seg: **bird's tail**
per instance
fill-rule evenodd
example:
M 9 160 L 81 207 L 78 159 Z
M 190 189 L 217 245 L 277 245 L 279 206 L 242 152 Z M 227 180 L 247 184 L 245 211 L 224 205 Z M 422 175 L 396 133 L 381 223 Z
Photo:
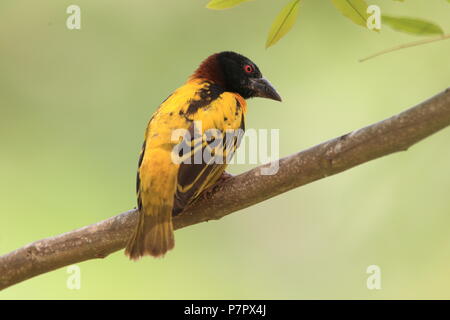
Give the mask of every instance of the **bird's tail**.
M 158 206 L 145 211 L 141 210 L 139 212 L 139 221 L 136 229 L 129 241 L 126 248 L 125 253 L 131 260 L 137 260 L 143 256 L 148 255 L 155 257 L 161 257 L 168 251 L 174 247 L 174 234 L 171 216 L 172 216 L 172 206 Z M 151 214 L 146 213 L 151 211 Z

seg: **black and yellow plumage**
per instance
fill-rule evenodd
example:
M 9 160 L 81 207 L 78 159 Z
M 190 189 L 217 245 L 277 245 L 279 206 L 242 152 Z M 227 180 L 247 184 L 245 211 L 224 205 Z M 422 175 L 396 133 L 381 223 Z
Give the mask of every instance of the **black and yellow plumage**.
M 181 128 L 194 133 L 194 123 L 201 123 L 200 137 L 208 129 L 214 129 L 224 133 L 228 130 L 244 129 L 244 119 L 247 107 L 245 99 L 253 97 L 263 97 L 281 101 L 279 96 L 267 80 L 263 78 L 257 66 L 247 58 L 234 52 L 222 52 L 208 57 L 199 67 L 186 83 L 175 91 L 164 101 L 153 115 L 145 133 L 145 139 L 139 160 L 137 179 L 137 189 L 139 220 L 135 231 L 129 241 L 125 252 L 133 261 L 145 255 L 161 256 L 174 247 L 174 238 L 172 222 L 172 216 L 179 213 L 219 180 L 226 168 L 226 163 L 217 163 L 205 160 L 200 163 L 180 163 L 174 162 L 171 155 L 178 142 L 171 139 L 173 131 Z M 196 146 L 193 140 L 189 154 L 182 156 L 195 158 L 195 152 L 201 152 L 208 147 L 208 141 L 202 141 Z M 238 143 L 234 141 L 231 152 L 238 148 Z M 225 145 L 223 156 L 227 157 Z

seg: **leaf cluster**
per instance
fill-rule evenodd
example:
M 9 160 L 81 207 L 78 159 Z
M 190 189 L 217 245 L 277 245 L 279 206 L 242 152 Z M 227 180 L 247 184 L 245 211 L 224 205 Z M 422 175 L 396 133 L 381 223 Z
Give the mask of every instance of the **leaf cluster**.
M 407 17 L 401 17 L 384 14 L 382 16 L 382 23 L 388 26 L 394 30 L 420 36 L 425 35 L 442 35 L 445 33 L 440 26 L 430 21 L 419 18 Z M 276 17 L 273 22 L 268 33 L 266 43 L 266 49 L 276 43 L 290 31 L 295 23 L 298 17 L 301 3 L 306 0 L 290 0 L 281 10 Z M 367 11 L 368 5 L 365 0 L 330 0 L 333 5 L 342 15 L 350 20 L 357 25 L 366 28 L 367 24 L 368 15 Z M 220 10 L 232 8 L 242 3 L 251 1 L 253 0 L 210 0 L 206 7 L 210 9 Z M 403 2 L 405 0 L 393 0 Z M 450 0 L 446 0 L 449 4 Z

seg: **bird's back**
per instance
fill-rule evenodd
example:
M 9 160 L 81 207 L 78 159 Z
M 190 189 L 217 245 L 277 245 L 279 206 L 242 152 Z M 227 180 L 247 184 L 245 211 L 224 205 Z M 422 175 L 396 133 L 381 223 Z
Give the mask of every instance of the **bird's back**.
M 174 160 L 174 156 L 179 156 L 179 152 L 173 153 L 180 140 L 176 138 L 178 132 L 189 132 L 194 139 L 194 132 L 202 137 L 209 130 L 215 130 L 223 134 L 228 131 L 244 130 L 244 116 L 246 109 L 246 101 L 237 94 L 225 91 L 219 86 L 212 82 L 205 79 L 191 79 L 169 96 L 160 106 L 153 115 L 147 127 L 145 139 L 140 158 L 137 179 L 138 208 L 144 218 L 138 226 L 142 239 L 132 239 L 129 243 L 136 242 L 144 243 L 148 241 L 155 243 L 156 235 L 150 236 L 155 225 L 171 225 L 171 221 L 162 221 L 168 216 L 180 213 L 186 206 L 190 204 L 205 190 L 211 187 L 220 178 L 226 167 L 227 163 L 216 163 L 203 157 L 206 148 L 210 147 L 207 141 L 202 141 L 200 149 L 193 146 L 182 155 L 184 159 L 191 158 L 191 163 L 178 163 Z M 169 240 L 159 244 L 148 253 L 157 257 L 173 247 L 173 235 Z M 129 247 L 129 257 L 145 255 L 145 246 L 133 250 Z M 173 230 L 155 230 L 160 234 L 171 233 Z M 231 149 L 236 150 L 237 144 Z

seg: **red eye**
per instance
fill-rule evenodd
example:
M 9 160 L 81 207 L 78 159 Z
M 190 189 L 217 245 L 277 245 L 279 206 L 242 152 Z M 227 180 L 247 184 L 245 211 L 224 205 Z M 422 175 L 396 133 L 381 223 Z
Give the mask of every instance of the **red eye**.
M 246 65 L 245 64 L 244 69 L 245 72 L 250 74 L 251 73 L 254 71 L 254 67 L 251 65 Z

